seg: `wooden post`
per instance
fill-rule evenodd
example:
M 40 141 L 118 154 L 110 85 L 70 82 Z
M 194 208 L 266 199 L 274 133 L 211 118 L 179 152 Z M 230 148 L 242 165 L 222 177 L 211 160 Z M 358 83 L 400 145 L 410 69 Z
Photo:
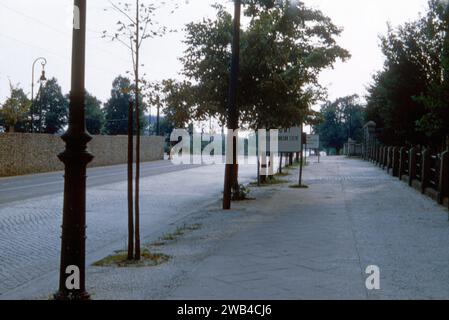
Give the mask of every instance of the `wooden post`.
M 391 169 L 392 171 L 393 165 L 393 147 L 388 147 L 388 154 L 387 169 L 387 173 L 390 173 Z
M 384 168 L 385 152 L 385 147 L 381 147 L 381 152 L 380 167 L 382 169 Z
M 398 176 L 399 172 L 400 160 L 400 155 L 399 148 L 397 147 L 393 147 L 392 154 L 392 175 L 395 176 L 393 177 Z
M 375 163 L 376 163 L 377 153 L 377 142 L 374 142 L 373 145 L 372 158 L 372 162 Z
M 383 147 L 381 146 L 379 146 L 378 162 L 377 164 L 380 168 L 381 167 L 382 161 Z
M 399 170 L 398 174 L 399 180 L 402 180 L 402 176 L 403 176 L 405 171 L 406 157 L 406 151 L 405 147 L 401 147 L 399 153 L 399 160 L 400 158 L 399 165 Z
M 416 148 L 414 147 L 412 147 L 409 152 L 409 186 L 412 186 L 413 181 L 416 176 L 416 168 L 417 170 L 416 163 Z
M 376 165 L 379 166 L 380 166 L 381 162 L 382 154 L 382 148 L 383 147 L 379 146 L 378 151 L 378 156 Z
M 440 171 L 438 191 L 438 203 L 443 204 L 445 195 L 448 195 L 449 177 L 449 151 L 447 150 L 441 154 Z
M 382 150 L 382 148 L 379 144 L 378 150 L 377 161 L 377 165 L 379 166 L 381 162 Z
M 384 169 L 386 169 L 388 173 L 389 172 L 389 168 L 390 154 L 390 149 L 391 151 L 390 147 L 385 147 L 385 152 Z
M 431 154 L 429 147 L 422 152 L 422 163 L 421 170 L 422 168 L 421 179 L 421 190 L 422 194 L 425 194 L 426 188 L 427 188 L 429 184 L 430 174 L 430 152 Z

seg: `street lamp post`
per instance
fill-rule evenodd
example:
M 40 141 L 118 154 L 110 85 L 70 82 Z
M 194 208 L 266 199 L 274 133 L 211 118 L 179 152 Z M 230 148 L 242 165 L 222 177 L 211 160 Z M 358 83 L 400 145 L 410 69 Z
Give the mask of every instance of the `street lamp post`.
M 47 80 L 45 74 L 45 67 L 47 63 L 47 59 L 43 57 L 39 57 L 33 62 L 32 67 L 32 71 L 31 92 L 31 98 L 30 119 L 30 132 L 33 133 L 34 119 L 33 111 L 34 107 L 34 95 L 35 75 L 35 69 L 36 63 L 40 61 L 42 66 L 42 71 L 41 76 L 39 80 L 41 83 Z M 41 121 L 41 115 L 40 113 L 40 117 L 39 121 Z
M 62 137 L 66 145 L 65 151 L 59 155 L 59 159 L 64 163 L 65 167 L 64 203 L 62 233 L 60 276 L 59 291 L 54 297 L 59 300 L 85 300 L 90 298 L 85 288 L 85 252 L 86 230 L 86 166 L 94 158 L 87 150 L 87 144 L 91 139 L 85 128 L 85 54 L 86 32 L 86 0 L 74 0 L 75 8 L 78 14 L 74 17 L 80 21 L 75 21 L 72 42 L 72 71 L 70 99 L 69 122 L 68 130 Z M 71 282 L 73 276 L 78 278 Z
M 238 130 L 238 119 L 239 121 L 237 106 L 237 91 L 240 56 L 240 27 L 241 5 L 241 0 L 234 0 L 235 7 L 234 16 L 234 27 L 232 51 L 232 56 L 231 73 L 229 93 L 228 126 L 229 124 L 228 139 L 228 144 L 229 144 L 231 137 L 229 137 L 230 130 Z M 228 211 L 231 207 L 231 201 L 232 187 L 235 177 L 233 176 L 237 174 L 237 137 L 232 133 L 232 145 L 227 148 L 229 153 L 232 146 L 233 157 L 231 165 L 227 156 L 226 161 L 223 203 L 223 209 Z

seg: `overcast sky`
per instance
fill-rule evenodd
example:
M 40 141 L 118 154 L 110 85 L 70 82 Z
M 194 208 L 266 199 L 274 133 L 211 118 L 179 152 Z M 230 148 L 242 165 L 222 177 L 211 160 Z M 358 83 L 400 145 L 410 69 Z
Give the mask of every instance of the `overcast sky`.
M 0 102 L 3 102 L 9 91 L 8 81 L 22 86 L 29 94 L 31 79 L 31 65 L 35 58 L 42 56 L 47 57 L 48 63 L 46 68 L 48 77 L 57 77 L 65 93 L 69 91 L 71 42 L 70 22 L 73 0 L 0 0 Z M 328 88 L 330 99 L 352 94 L 364 95 L 366 86 L 370 81 L 372 74 L 383 66 L 383 57 L 379 47 L 378 35 L 386 33 L 388 22 L 397 25 L 415 18 L 426 9 L 427 0 L 305 0 L 307 5 L 320 9 L 338 25 L 344 28 L 344 32 L 339 40 L 340 45 L 349 50 L 353 58 L 344 64 L 338 63 L 333 70 L 324 71 L 321 77 L 322 84 Z M 103 9 L 108 7 L 108 0 L 90 0 L 88 4 L 87 65 L 86 82 L 87 90 L 105 102 L 109 96 L 112 80 L 118 75 L 130 70 L 131 63 L 127 49 L 116 43 L 112 43 L 101 38 L 101 31 L 107 29 L 112 30 L 118 16 Z M 149 79 L 156 80 L 178 76 L 181 66 L 178 60 L 184 49 L 182 42 L 183 36 L 182 30 L 179 34 L 171 34 L 161 39 L 149 40 L 143 49 L 144 72 Z M 170 27 L 180 29 L 188 22 L 197 21 L 205 16 L 213 16 L 214 10 L 209 6 L 217 0 L 172 0 L 180 2 L 181 8 L 172 15 L 167 11 L 159 13 L 158 20 Z M 228 0 L 224 0 L 231 9 L 233 4 Z

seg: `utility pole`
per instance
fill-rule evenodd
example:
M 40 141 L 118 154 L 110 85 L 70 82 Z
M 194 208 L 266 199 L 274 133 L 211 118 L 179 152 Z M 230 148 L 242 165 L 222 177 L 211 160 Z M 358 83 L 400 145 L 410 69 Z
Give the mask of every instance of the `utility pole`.
M 59 155 L 59 159 L 65 164 L 64 202 L 62 232 L 61 257 L 59 287 L 59 291 L 54 298 L 58 300 L 86 300 L 90 298 L 85 289 L 85 252 L 86 230 L 86 168 L 88 163 L 92 161 L 93 157 L 87 150 L 87 144 L 91 139 L 85 128 L 85 52 L 86 30 L 86 0 L 74 0 L 75 10 L 80 13 L 74 17 L 79 20 L 79 24 L 75 24 L 73 31 L 72 60 L 72 68 L 69 119 L 68 131 L 61 137 L 66 144 L 66 150 Z M 78 278 L 72 284 L 71 277 Z
M 234 0 L 235 7 L 234 16 L 234 28 L 232 50 L 232 57 L 231 72 L 229 94 L 228 125 L 229 125 L 228 136 L 228 145 L 230 141 L 229 133 L 232 129 L 233 132 L 238 129 L 238 121 L 239 119 L 237 107 L 237 91 L 238 81 L 240 50 L 240 27 L 241 5 L 241 0 Z M 232 187 L 236 178 L 237 170 L 237 139 L 239 138 L 232 135 L 232 145 L 228 147 L 227 152 L 229 153 L 231 147 L 233 154 L 232 164 L 228 163 L 229 161 L 228 157 L 226 157 L 226 163 L 224 187 L 223 206 L 223 210 L 229 210 L 231 207 L 231 203 Z

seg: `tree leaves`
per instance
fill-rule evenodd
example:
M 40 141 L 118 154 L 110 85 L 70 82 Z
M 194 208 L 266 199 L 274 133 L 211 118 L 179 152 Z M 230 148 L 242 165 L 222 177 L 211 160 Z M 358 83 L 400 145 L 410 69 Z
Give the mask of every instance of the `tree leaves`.
M 241 44 L 240 71 L 238 89 L 238 106 L 241 124 L 253 128 L 277 128 L 297 125 L 307 117 L 309 105 L 322 97 L 323 90 L 318 81 L 318 75 L 320 71 L 333 65 L 339 59 L 344 60 L 350 57 L 348 52 L 336 44 L 335 38 L 342 31 L 332 24 L 331 20 L 318 11 L 307 8 L 303 3 L 291 1 L 250 0 L 242 2 L 246 5 L 244 11 L 249 20 L 249 25 L 241 31 Z M 184 103 L 177 106 L 188 108 L 191 119 L 201 120 L 210 117 L 218 118 L 224 125 L 227 114 L 233 18 L 222 5 L 217 4 L 213 6 L 217 11 L 215 19 L 204 19 L 200 22 L 187 24 L 186 29 L 186 37 L 184 41 L 187 48 L 181 60 L 183 67 L 182 75 L 191 81 L 191 87 L 187 91 L 194 94 Z
M 8 130 L 14 129 L 17 123 L 26 119 L 29 113 L 30 109 L 31 103 L 24 92 L 18 85 L 14 85 L 10 82 L 10 95 L 0 109 L 0 116 Z

